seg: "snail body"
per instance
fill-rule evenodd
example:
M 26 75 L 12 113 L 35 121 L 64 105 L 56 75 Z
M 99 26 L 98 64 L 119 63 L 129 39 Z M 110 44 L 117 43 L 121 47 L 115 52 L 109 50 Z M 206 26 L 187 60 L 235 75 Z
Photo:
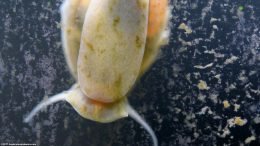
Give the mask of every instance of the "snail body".
M 158 145 L 156 137 L 154 133 L 150 127 L 129 104 L 127 100 L 127 95 L 131 90 L 135 83 L 155 60 L 161 46 L 167 43 L 169 36 L 169 32 L 167 29 L 169 18 L 169 8 L 167 0 L 67 0 L 61 5 L 62 25 L 62 41 L 64 53 L 70 71 L 76 81 L 75 85 L 70 89 L 54 96 L 36 106 L 30 114 L 26 117 L 25 122 L 30 121 L 35 114 L 42 108 L 55 102 L 65 100 L 70 103 L 77 112 L 83 117 L 95 121 L 104 123 L 111 122 L 129 115 L 144 127 L 149 132 L 152 137 L 154 145 Z

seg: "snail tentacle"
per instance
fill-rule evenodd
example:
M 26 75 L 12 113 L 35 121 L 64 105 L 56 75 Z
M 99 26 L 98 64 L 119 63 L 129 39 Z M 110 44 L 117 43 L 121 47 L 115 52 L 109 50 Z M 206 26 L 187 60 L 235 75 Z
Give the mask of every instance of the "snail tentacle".
M 154 132 L 150 126 L 148 124 L 140 115 L 141 114 L 136 113 L 138 112 L 128 104 L 127 104 L 126 108 L 129 115 L 129 116 L 142 126 L 150 135 L 152 137 L 153 145 L 154 146 L 158 146 L 158 141 L 156 136 Z
M 26 117 L 24 120 L 25 123 L 27 123 L 32 120 L 33 117 L 41 110 L 49 105 L 50 105 L 57 102 L 62 101 L 64 101 L 66 97 L 69 93 L 69 91 L 64 91 L 64 92 L 57 94 L 51 97 L 46 100 L 44 100 L 35 107 L 34 108 Z

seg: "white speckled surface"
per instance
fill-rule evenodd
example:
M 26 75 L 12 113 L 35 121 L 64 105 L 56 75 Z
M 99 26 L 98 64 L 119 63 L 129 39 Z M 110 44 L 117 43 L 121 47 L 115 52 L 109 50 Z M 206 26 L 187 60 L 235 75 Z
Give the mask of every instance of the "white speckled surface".
M 146 120 L 150 123 L 158 137 L 161 146 L 185 145 L 237 145 L 242 144 L 260 145 L 260 27 L 260 2 L 256 0 L 240 0 L 236 1 L 226 0 L 170 0 L 173 5 L 172 34 L 169 46 L 164 47 L 159 59 L 137 84 L 129 97 L 131 103 Z M 62 102 L 49 107 L 35 118 L 29 125 L 22 123 L 24 116 L 45 96 L 52 95 L 70 87 L 74 82 L 68 70 L 62 52 L 60 30 L 60 20 L 59 7 L 62 1 L 10 0 L 0 2 L 0 133 L 0 143 L 36 143 L 40 145 L 63 146 L 81 145 L 96 146 L 129 146 L 134 145 L 147 146 L 151 145 L 149 135 L 136 123 L 130 117 L 110 124 L 100 124 L 81 118 L 68 103 Z M 229 102 L 230 106 L 224 107 L 223 101 Z M 185 29 L 179 29 L 180 24 L 185 24 Z M 198 87 L 198 83 L 207 83 L 202 86 Z

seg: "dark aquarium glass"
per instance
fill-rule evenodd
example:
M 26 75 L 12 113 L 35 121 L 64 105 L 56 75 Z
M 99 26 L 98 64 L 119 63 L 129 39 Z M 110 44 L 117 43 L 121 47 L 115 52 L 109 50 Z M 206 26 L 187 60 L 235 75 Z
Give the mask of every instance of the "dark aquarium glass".
M 154 130 L 158 138 L 160 146 L 223 145 L 260 145 L 260 0 L 169 0 L 172 6 L 171 29 L 171 36 L 169 44 L 163 47 L 160 55 L 153 65 L 135 85 L 128 97 L 131 104 L 146 120 Z M 62 49 L 60 25 L 60 13 L 59 8 L 62 3 L 62 0 L 0 0 L 0 145 L 13 144 L 35 144 L 39 146 L 146 146 L 152 145 L 150 136 L 140 125 L 130 118 L 124 118 L 108 124 L 102 124 L 85 119 L 78 115 L 72 107 L 66 102 L 59 102 L 48 107 L 37 115 L 29 124 L 22 122 L 31 109 L 46 96 L 50 96 L 69 88 L 75 82 L 67 67 Z

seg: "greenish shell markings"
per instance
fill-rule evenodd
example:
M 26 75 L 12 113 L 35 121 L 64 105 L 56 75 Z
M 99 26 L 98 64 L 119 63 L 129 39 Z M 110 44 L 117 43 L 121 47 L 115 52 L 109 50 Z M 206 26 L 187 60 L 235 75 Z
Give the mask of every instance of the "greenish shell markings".
M 113 28 L 116 29 L 117 28 L 119 23 L 120 23 L 120 16 L 119 18 L 118 16 L 114 18 L 113 23 Z
M 95 44 L 95 53 L 90 51 L 89 47 L 81 44 L 78 62 L 78 64 L 81 68 L 78 73 L 79 83 L 83 93 L 94 100 L 97 100 L 103 102 L 113 102 L 121 99 L 126 95 L 137 79 L 137 76 L 134 76 L 134 72 L 139 72 L 144 52 L 147 29 L 148 18 L 148 7 L 145 9 L 140 9 L 135 1 L 122 0 L 118 1 L 114 1 L 114 6 L 112 10 L 108 9 L 107 7 L 110 1 L 98 1 L 91 1 L 88 12 L 86 15 L 81 39 L 87 40 L 93 44 Z M 120 87 L 116 85 L 117 76 L 120 72 L 122 79 L 124 82 Z M 95 31 L 96 24 L 101 18 L 103 23 L 100 27 L 100 31 Z M 85 75 L 86 71 L 91 71 L 92 76 L 88 79 Z M 105 35 L 103 39 L 96 39 L 99 34 Z M 138 36 L 138 45 L 136 45 L 136 38 L 132 36 Z M 98 52 L 105 49 L 106 50 L 102 55 Z M 104 80 L 103 75 L 104 71 L 106 71 L 106 77 Z M 87 54 L 87 60 L 81 58 Z M 145 14 L 146 19 L 141 18 Z M 142 3 L 148 2 L 143 0 Z M 125 5 L 129 5 L 126 8 Z M 116 29 L 110 29 L 116 27 Z
M 86 46 L 86 47 L 92 51 L 96 51 L 95 50 L 92 44 L 86 40 L 84 38 L 84 42 Z
M 143 43 L 140 38 L 141 37 L 137 36 L 136 37 L 135 41 L 136 39 L 135 44 L 136 42 L 136 48 L 140 49 L 139 48 L 141 49 Z

